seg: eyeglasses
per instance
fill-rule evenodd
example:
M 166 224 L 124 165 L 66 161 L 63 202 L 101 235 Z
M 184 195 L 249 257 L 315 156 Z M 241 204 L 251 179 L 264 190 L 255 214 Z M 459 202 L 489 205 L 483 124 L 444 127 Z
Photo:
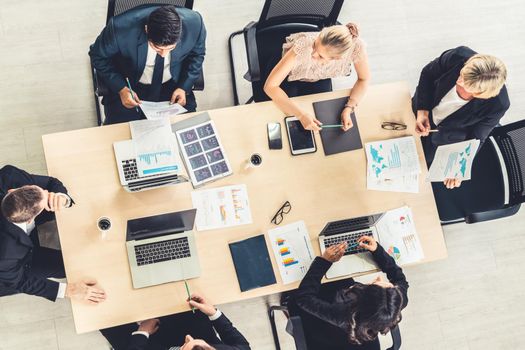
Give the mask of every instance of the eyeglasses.
M 385 130 L 396 130 L 394 131 L 406 130 L 407 128 L 408 127 L 404 124 L 393 122 L 384 122 L 381 124 L 381 128 Z
M 284 214 L 288 214 L 291 210 L 291 205 L 289 201 L 286 201 L 279 209 L 270 222 L 276 225 L 278 225 L 282 222 L 284 218 Z

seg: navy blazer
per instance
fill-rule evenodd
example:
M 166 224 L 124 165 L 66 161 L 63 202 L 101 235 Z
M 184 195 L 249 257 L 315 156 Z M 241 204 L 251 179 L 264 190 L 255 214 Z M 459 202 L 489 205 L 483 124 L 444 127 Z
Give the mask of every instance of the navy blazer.
M 58 291 L 59 283 L 48 279 L 33 275 L 31 272 L 31 264 L 32 254 L 34 246 L 30 238 L 23 230 L 0 215 L 0 296 L 22 293 L 30 294 L 40 296 L 55 302 Z M 51 192 L 58 192 L 67 194 L 67 190 L 59 180 L 52 177 L 36 175 L 31 175 L 24 171 L 13 166 L 7 165 L 0 169 L 0 201 L 4 198 L 8 190 L 27 185 L 36 185 Z M 41 221 L 40 219 L 49 213 L 44 211 L 34 220 L 37 224 Z
M 483 143 L 493 129 L 498 123 L 510 106 L 507 90 L 504 85 L 499 94 L 493 98 L 485 99 L 474 98 L 455 112 L 450 115 L 439 124 L 439 132 L 430 134 L 433 145 L 442 145 L 472 139 L 478 139 Z M 468 59 L 477 53 L 464 45 L 446 51 L 423 68 L 413 101 L 414 114 L 419 110 L 426 110 L 430 112 L 430 119 L 432 128 L 437 128 L 432 119 L 432 109 L 438 105 L 442 99 L 455 85 L 461 70 Z
M 137 84 L 145 68 L 148 46 L 148 41 L 145 29 L 149 14 L 160 6 L 145 5 L 128 11 L 111 19 L 96 40 L 90 47 L 89 53 L 93 66 L 112 92 L 117 93 L 123 88 L 127 86 L 125 79 L 128 78 L 133 86 Z M 171 53 L 170 73 L 177 87 L 189 92 L 200 73 L 205 55 L 205 48 L 206 30 L 201 15 L 197 12 L 184 8 L 177 8 L 177 12 L 180 17 L 182 25 L 182 35 L 176 47 Z

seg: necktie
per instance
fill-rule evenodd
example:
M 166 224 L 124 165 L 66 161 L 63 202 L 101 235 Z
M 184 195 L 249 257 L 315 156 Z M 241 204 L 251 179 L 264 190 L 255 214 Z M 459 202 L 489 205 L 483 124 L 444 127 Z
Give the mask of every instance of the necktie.
M 158 102 L 160 97 L 164 67 L 164 58 L 157 54 L 155 60 L 155 62 L 150 90 L 149 95 L 149 100 L 152 101 Z

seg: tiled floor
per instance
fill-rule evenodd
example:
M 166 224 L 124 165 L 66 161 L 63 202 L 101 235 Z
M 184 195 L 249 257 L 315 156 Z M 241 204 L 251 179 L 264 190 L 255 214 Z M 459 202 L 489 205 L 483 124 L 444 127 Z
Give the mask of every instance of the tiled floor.
M 0 140 L 0 165 L 10 163 L 37 173 L 46 173 L 46 168 L 40 136 L 47 133 L 93 126 L 96 120 L 87 52 L 89 46 L 104 25 L 106 0 L 52 0 L 1 0 L 0 5 L 0 125 L 3 134 Z M 402 320 L 403 349 L 415 350 L 438 349 L 525 349 L 521 343 L 525 329 L 523 294 L 525 289 L 525 272 L 520 265 L 525 255 L 524 213 L 496 222 L 471 225 L 444 226 L 449 255 L 447 260 L 405 269 L 410 283 L 410 302 Z M 352 0 L 345 3 L 339 20 L 357 22 L 368 48 L 374 83 L 405 80 L 415 87 L 421 67 L 445 49 L 461 45 L 468 45 L 479 51 L 497 55 L 507 63 L 509 72 L 508 86 L 512 105 L 504 119 L 504 123 L 521 119 L 525 116 L 525 49 L 524 2 L 517 0 L 440 0 Z M 18 295 L 0 298 L 0 349 L 108 349 L 99 333 L 75 335 L 69 302 L 51 303 L 41 299 Z M 232 103 L 227 52 L 227 35 L 259 17 L 263 0 L 226 1 L 195 0 L 195 8 L 201 12 L 208 28 L 207 57 L 205 64 L 206 91 L 197 94 L 200 109 L 223 107 Z M 256 299 L 232 305 L 221 306 L 252 343 L 254 349 L 273 349 L 269 325 L 265 317 L 266 299 Z M 349 80 L 343 79 L 337 86 L 348 86 Z

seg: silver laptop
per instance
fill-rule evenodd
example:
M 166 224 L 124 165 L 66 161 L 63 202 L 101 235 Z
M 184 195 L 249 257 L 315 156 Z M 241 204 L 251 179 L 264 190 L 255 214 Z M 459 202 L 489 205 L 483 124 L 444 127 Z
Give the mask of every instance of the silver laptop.
M 181 167 L 173 172 L 139 177 L 139 173 L 137 167 L 132 140 L 127 140 L 123 141 L 120 141 L 113 144 L 118 171 L 121 184 L 127 191 L 132 192 L 147 190 L 166 186 L 188 181 L 187 177 L 181 174 Z
M 348 242 L 348 247 L 340 261 L 333 264 L 326 274 L 326 278 L 335 278 L 343 276 L 372 270 L 377 268 L 370 253 L 366 250 L 361 248 L 357 245 L 357 240 L 362 236 L 366 235 L 371 236 L 378 240 L 379 238 L 375 225 L 384 214 L 378 214 L 331 222 L 324 227 L 319 236 L 319 240 L 321 253 L 325 251 L 327 247 L 340 243 L 344 241 Z
M 132 278 L 133 288 L 141 288 L 176 281 L 200 277 L 200 267 L 193 230 L 196 209 L 184 211 L 128 220 L 127 225 L 126 245 Z

